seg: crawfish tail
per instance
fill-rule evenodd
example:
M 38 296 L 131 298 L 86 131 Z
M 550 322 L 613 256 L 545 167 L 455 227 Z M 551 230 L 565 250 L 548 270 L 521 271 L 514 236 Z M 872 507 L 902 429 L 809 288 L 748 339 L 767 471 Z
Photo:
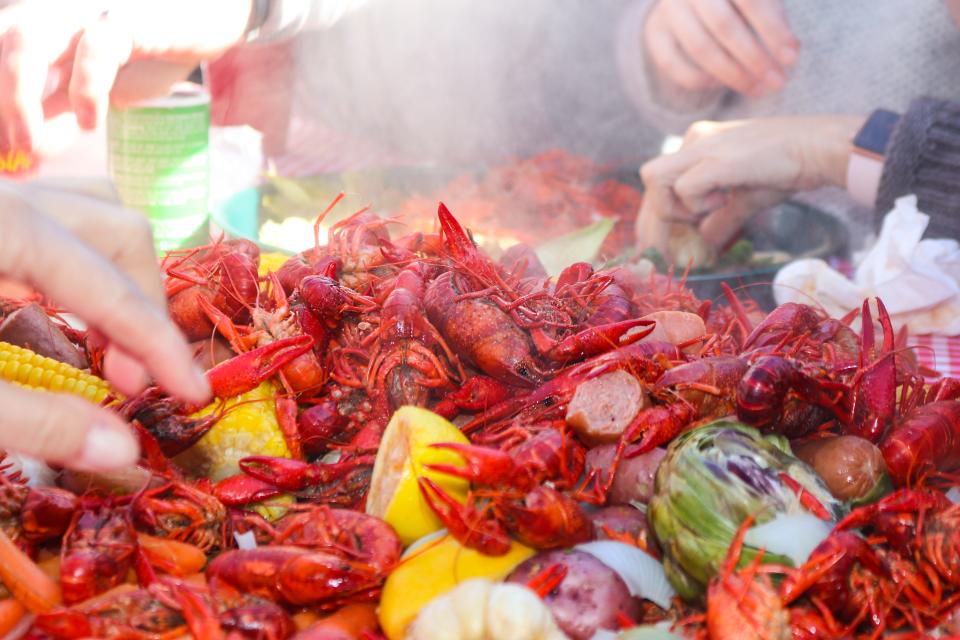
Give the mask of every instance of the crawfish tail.
M 924 473 L 933 470 L 950 470 L 960 466 L 960 400 L 934 402 L 920 406 L 909 413 L 880 445 L 881 450 L 893 480 L 900 486 L 910 484 L 920 479 Z

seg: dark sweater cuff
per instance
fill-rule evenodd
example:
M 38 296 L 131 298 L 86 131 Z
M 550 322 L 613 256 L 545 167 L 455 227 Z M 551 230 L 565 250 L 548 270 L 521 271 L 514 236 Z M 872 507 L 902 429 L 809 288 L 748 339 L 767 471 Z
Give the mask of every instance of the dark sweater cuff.
M 914 194 L 918 197 L 918 209 L 932 217 L 926 235 L 930 237 L 960 237 L 960 104 L 932 98 L 921 98 L 912 102 L 908 110 L 896 126 L 887 150 L 876 203 L 878 229 L 884 216 L 893 208 L 895 200 L 905 195 Z

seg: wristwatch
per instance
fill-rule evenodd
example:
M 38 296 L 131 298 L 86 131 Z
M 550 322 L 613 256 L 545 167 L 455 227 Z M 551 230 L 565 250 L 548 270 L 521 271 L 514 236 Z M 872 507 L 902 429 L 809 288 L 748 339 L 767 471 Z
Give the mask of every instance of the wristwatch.
M 883 109 L 877 109 L 868 118 L 853 140 L 853 145 L 847 171 L 847 190 L 853 199 L 864 206 L 873 207 L 881 178 L 885 154 L 895 127 L 900 118 L 899 114 Z

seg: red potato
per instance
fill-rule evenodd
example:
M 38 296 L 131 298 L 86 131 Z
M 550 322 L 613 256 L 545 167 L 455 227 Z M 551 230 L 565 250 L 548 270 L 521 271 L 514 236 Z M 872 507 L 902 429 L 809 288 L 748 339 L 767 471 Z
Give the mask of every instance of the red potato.
M 656 471 L 667 450 L 663 448 L 656 448 L 635 458 L 624 458 L 620 463 L 608 496 L 608 505 L 629 505 L 633 503 L 646 504 L 653 495 Z M 609 443 L 589 450 L 586 457 L 588 468 L 609 469 L 617 446 Z
M 594 526 L 596 540 L 615 540 L 635 544 L 640 543 L 654 556 L 659 557 L 659 553 L 646 516 L 644 512 L 632 506 L 622 505 L 603 507 L 594 512 L 590 516 Z
M 679 345 L 706 335 L 706 327 L 702 318 L 694 313 L 672 310 L 661 310 L 646 315 L 641 319 L 654 320 L 656 324 L 652 332 L 639 341 L 656 341 Z M 694 343 L 684 350 L 695 351 L 699 345 Z
M 627 371 L 617 370 L 586 381 L 579 384 L 569 404 L 566 416 L 566 423 L 589 445 L 595 445 L 616 442 L 639 411 L 649 404 L 648 395 L 636 378 Z
M 816 439 L 793 445 L 792 449 L 797 457 L 811 466 L 823 480 L 833 495 L 839 500 L 848 501 L 868 500 L 879 496 L 885 489 L 890 487 L 886 464 L 880 449 L 868 440 L 855 436 L 837 436 Z
M 34 302 L 15 311 L 6 317 L 0 325 L 0 340 L 32 351 L 80 369 L 89 368 L 89 362 L 84 352 L 71 342 L 59 327 L 54 324 L 42 307 Z
M 631 596 L 627 586 L 616 572 L 591 555 L 581 551 L 556 551 L 542 552 L 520 564 L 507 578 L 507 582 L 526 584 L 545 569 L 557 564 L 566 568 L 567 572 L 558 587 L 542 598 L 550 610 L 558 626 L 573 640 L 590 640 L 599 629 L 616 630 L 620 628 L 621 614 L 633 620 L 637 619 L 641 610 L 640 600 Z

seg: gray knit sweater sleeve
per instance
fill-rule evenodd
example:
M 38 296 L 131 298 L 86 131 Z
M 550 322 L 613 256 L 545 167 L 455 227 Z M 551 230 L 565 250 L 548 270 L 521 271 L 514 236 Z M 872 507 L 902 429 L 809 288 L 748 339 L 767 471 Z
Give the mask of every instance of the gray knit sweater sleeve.
M 917 196 L 919 209 L 932 217 L 925 235 L 932 237 L 950 237 L 960 239 L 960 103 L 931 98 L 921 98 L 914 101 L 895 128 L 887 151 L 876 203 L 878 226 L 884 215 L 893 208 L 894 201 L 904 195 L 913 194 Z

